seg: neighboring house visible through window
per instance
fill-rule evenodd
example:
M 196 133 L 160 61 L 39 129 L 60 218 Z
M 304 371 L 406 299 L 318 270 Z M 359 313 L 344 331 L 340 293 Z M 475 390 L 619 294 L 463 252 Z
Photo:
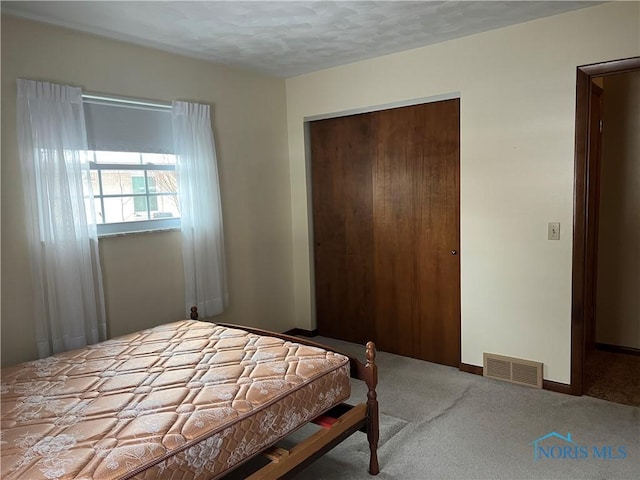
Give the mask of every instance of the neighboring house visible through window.
M 84 95 L 84 107 L 88 144 L 90 152 L 91 179 L 98 231 L 101 235 L 107 234 L 180 227 L 180 208 L 178 198 L 178 184 L 175 171 L 176 165 L 171 128 L 171 107 L 141 101 Z

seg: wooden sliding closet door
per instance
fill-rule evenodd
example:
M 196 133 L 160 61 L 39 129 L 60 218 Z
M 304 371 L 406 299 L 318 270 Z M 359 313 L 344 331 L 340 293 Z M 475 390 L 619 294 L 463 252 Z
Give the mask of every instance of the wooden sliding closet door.
M 374 171 L 374 250 L 376 342 L 381 350 L 457 367 L 460 360 L 460 302 L 459 243 L 459 99 L 451 100 L 377 112 L 375 125 L 377 144 L 376 167 Z
M 372 168 L 373 154 L 371 113 L 313 122 L 310 126 L 312 157 L 312 175 L 315 272 L 316 314 L 318 329 L 321 335 L 361 343 L 371 339 L 374 324 L 373 279 L 373 241 Z
M 459 172 L 459 99 L 451 100 L 320 121 L 311 123 L 312 170 L 317 325 L 320 334 L 352 341 L 375 340 L 381 350 L 457 367 L 460 359 Z

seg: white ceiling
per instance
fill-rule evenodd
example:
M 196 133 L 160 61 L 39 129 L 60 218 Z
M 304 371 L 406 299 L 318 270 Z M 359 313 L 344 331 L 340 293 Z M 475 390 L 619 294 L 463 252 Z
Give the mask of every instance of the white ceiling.
M 3 12 L 91 33 L 280 77 L 289 77 L 338 65 L 423 46 L 593 5 L 600 2 L 585 1 L 283 1 L 83 1 L 1 2 Z

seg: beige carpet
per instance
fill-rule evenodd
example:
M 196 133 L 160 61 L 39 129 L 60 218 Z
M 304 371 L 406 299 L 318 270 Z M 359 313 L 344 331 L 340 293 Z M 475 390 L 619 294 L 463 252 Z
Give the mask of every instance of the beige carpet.
M 631 354 L 617 353 L 600 350 L 593 350 L 587 357 L 585 363 L 585 394 L 590 396 L 621 404 L 636 406 L 640 406 L 640 356 Z
M 516 385 L 462 372 L 453 368 L 382 352 L 378 353 L 379 376 L 378 397 L 380 402 L 381 434 L 379 453 L 381 472 L 376 478 L 367 474 L 368 444 L 364 433 L 356 433 L 294 477 L 295 480 L 548 480 L 637 480 L 640 469 L 640 408 L 606 401 L 586 396 L 578 397 Z M 549 458 L 536 461 L 532 442 L 552 432 L 565 435 L 570 433 L 574 442 L 589 449 L 589 458 Z M 625 447 L 626 458 L 610 459 L 594 458 L 590 449 L 608 445 Z M 317 336 L 314 341 L 332 346 L 363 358 L 364 347 Z M 366 398 L 367 389 L 363 382 L 353 380 L 352 385 L 352 402 L 356 403 Z M 247 478 L 245 472 L 239 470 L 234 478 Z
M 355 434 L 296 476 L 295 480 L 546 480 L 554 479 L 563 480 L 637 480 L 640 469 L 640 408 L 606 401 L 586 396 L 578 397 L 515 385 L 461 372 L 453 368 L 381 352 L 378 356 L 380 382 L 378 392 L 381 413 L 389 417 L 388 427 L 382 426 L 384 440 L 379 450 L 381 472 L 376 478 L 367 474 L 368 450 L 365 434 Z M 625 459 L 569 458 L 534 460 L 532 441 L 551 432 L 570 433 L 577 444 L 589 447 L 606 445 L 625 446 L 628 454 Z M 362 357 L 363 347 L 317 336 L 314 340 Z M 364 397 L 366 389 L 362 382 L 354 381 L 352 385 L 354 402 Z M 404 420 L 407 424 L 398 424 L 394 419 Z

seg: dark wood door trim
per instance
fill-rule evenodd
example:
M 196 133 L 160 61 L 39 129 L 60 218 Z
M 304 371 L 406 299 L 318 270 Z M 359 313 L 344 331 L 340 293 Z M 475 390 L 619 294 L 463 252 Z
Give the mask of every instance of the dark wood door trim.
M 586 284 L 585 297 L 585 346 L 584 357 L 595 349 L 595 336 L 598 257 L 598 235 L 600 192 L 600 173 L 602 141 L 603 95 L 603 89 L 594 82 L 591 83 L 590 114 L 588 164 L 587 175 L 589 179 L 587 192 L 586 205 L 589 215 L 588 222 L 586 226 L 585 279 Z
M 574 214 L 572 276 L 571 327 L 571 393 L 575 395 L 583 395 L 583 370 L 585 346 L 585 321 L 587 245 L 587 229 L 589 222 L 593 221 L 594 213 L 588 210 L 588 196 L 591 183 L 588 172 L 590 103 L 592 79 L 596 77 L 630 72 L 640 70 L 640 57 L 627 58 L 577 67 L 574 181 Z

